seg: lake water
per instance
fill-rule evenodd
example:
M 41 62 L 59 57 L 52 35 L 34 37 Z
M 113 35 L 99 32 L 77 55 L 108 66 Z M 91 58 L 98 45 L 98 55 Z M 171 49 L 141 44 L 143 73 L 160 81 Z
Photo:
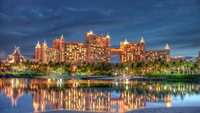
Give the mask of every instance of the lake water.
M 124 112 L 128 111 L 142 108 L 159 107 L 173 107 L 196 106 L 200 106 L 200 83 L 184 82 L 145 82 L 125 80 L 75 80 L 53 79 L 26 79 L 10 78 L 8 79 L 0 79 L 0 113 L 25 113 L 45 111 L 60 109 L 73 110 L 83 111 L 120 112 Z

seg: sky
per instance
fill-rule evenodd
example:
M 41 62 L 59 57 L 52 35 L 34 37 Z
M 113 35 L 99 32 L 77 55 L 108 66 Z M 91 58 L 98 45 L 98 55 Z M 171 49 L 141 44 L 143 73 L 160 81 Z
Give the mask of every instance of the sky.
M 52 47 L 52 41 L 63 34 L 66 41 L 76 41 L 85 42 L 85 33 L 92 29 L 95 34 L 99 35 L 109 33 L 111 38 L 111 47 L 119 47 L 119 44 L 126 39 L 130 42 L 140 42 L 141 37 L 144 37 L 146 44 L 147 50 L 164 49 L 165 45 L 168 43 L 170 47 L 171 57 L 177 56 L 181 56 L 189 60 L 194 60 L 198 55 L 198 51 L 200 51 L 200 0 L 0 0 L 0 59 L 6 59 L 8 55 L 13 53 L 14 45 L 20 46 L 21 54 L 28 59 L 34 57 L 35 46 L 38 41 L 42 43 L 45 39 L 50 47 Z

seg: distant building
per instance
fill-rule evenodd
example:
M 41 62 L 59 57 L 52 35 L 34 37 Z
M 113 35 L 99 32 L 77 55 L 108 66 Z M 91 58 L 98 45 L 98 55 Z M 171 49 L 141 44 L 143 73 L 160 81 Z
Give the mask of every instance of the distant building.
M 37 59 L 32 58 L 32 59 L 27 60 L 30 62 L 33 62 L 36 63 L 40 61 Z
M 174 56 L 176 57 L 172 58 L 171 59 L 172 62 L 176 62 L 185 61 L 186 63 L 186 59 L 181 57 L 182 56 Z
M 200 52 L 199 50 L 199 54 L 197 58 L 196 59 L 197 62 L 200 61 Z
M 166 46 L 164 50 L 147 50 L 146 53 L 146 62 L 152 61 L 150 62 L 152 62 L 160 58 L 161 59 L 168 62 L 171 60 L 170 57 L 170 49 L 168 44 L 166 44 Z
M 118 48 L 111 48 L 110 45 L 110 34 L 109 36 L 108 32 L 106 36 L 100 35 L 101 36 L 95 35 L 91 29 L 90 31 L 86 33 L 85 38 L 85 43 L 77 42 L 66 42 L 63 35 L 59 38 L 54 40 L 53 43 L 53 47 L 51 48 L 48 47 L 46 42 L 45 40 L 41 47 L 39 41 L 37 45 L 36 43 L 35 52 L 35 58 L 44 62 L 45 63 L 47 63 L 51 61 L 54 62 L 66 62 L 74 65 L 81 64 L 84 62 L 92 63 L 103 62 L 110 62 L 110 57 L 112 54 L 116 54 L 120 56 L 120 60 L 122 63 L 125 62 L 144 62 L 155 61 L 155 60 L 160 58 L 165 61 L 169 62 L 170 60 L 170 49 L 168 43 L 165 48 L 166 49 L 160 50 L 146 50 L 146 44 L 143 37 L 142 38 L 140 42 L 141 43 L 133 42 L 128 42 L 126 39 L 124 42 L 120 42 L 120 47 Z
M 14 63 L 17 62 L 21 62 L 25 61 L 25 60 L 24 56 L 21 55 L 19 47 L 16 47 L 15 45 L 14 53 L 10 55 L 9 56 L 9 57 L 6 62 L 8 64 Z

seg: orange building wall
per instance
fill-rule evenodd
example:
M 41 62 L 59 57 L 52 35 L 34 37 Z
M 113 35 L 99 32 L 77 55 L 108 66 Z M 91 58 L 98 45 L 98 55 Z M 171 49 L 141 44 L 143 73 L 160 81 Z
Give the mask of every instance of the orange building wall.
M 154 61 L 157 59 L 161 58 L 169 63 L 170 59 L 170 49 L 167 43 L 165 49 L 161 50 L 146 50 L 146 44 L 143 38 L 141 39 L 140 43 L 134 42 L 128 42 L 126 39 L 124 42 L 120 42 L 120 48 L 110 48 L 110 36 L 108 33 L 106 36 L 100 35 L 101 36 L 95 35 L 91 29 L 90 31 L 86 33 L 85 38 L 85 43 L 77 42 L 66 42 L 63 35 L 59 38 L 54 40 L 53 43 L 53 47 L 49 49 L 45 40 L 42 46 L 38 43 L 36 46 L 35 51 L 35 58 L 44 62 L 47 63 L 50 61 L 59 62 L 65 62 L 70 63 L 75 65 L 80 64 L 84 62 L 92 63 L 103 62 L 110 62 L 110 58 L 111 54 L 118 54 L 122 63 L 125 62 L 145 62 Z

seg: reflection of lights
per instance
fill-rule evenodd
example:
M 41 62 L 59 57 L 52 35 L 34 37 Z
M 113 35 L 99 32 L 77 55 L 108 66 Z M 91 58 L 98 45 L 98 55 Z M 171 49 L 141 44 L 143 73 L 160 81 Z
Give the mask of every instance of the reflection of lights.
M 13 89 L 14 85 L 14 79 L 12 78 L 11 84 L 13 85 L 11 86 Z
M 57 88 L 59 85 L 59 80 L 57 80 Z
M 118 82 L 116 82 L 115 85 L 118 86 Z
M 90 80 L 88 80 L 88 88 L 90 85 Z
M 128 85 L 126 85 L 126 90 L 128 90 Z
M 59 82 L 60 86 L 61 88 L 62 83 L 62 79 L 61 78 Z
M 128 78 L 127 80 L 126 78 L 126 84 L 130 83 L 129 82 Z
M 149 89 L 152 90 L 152 86 L 151 85 Z
M 76 87 L 78 87 L 78 82 L 76 82 Z
M 159 85 L 154 85 L 154 83 L 150 84 L 145 84 L 143 82 L 139 82 L 140 87 L 146 91 L 147 90 L 147 94 L 138 95 L 133 93 L 130 88 L 129 90 L 129 86 L 130 82 L 132 86 L 138 83 L 138 82 L 132 82 L 130 80 L 129 84 L 127 84 L 125 83 L 128 83 L 129 79 L 124 79 L 123 82 L 124 85 L 121 85 L 121 81 L 116 80 L 112 81 L 109 82 L 116 87 L 115 89 L 117 90 L 117 85 L 124 89 L 124 90 L 119 92 L 120 94 L 121 95 L 116 98 L 116 96 L 113 98 L 110 93 L 110 91 L 105 90 L 98 90 L 94 89 L 93 91 L 88 90 L 84 90 L 81 88 L 74 88 L 83 84 L 86 85 L 88 83 L 92 85 L 95 83 L 93 80 L 84 80 L 84 82 L 80 80 L 73 80 L 69 80 L 70 87 L 74 87 L 73 88 L 69 88 L 57 91 L 53 89 L 52 88 L 50 92 L 48 89 L 40 89 L 38 86 L 44 82 L 42 80 L 34 82 L 33 83 L 31 79 L 31 89 L 35 88 L 35 90 L 32 90 L 27 93 L 33 94 L 33 99 L 32 103 L 36 111 L 41 111 L 45 110 L 46 105 L 50 105 L 55 109 L 63 109 L 63 103 L 65 103 L 68 108 L 65 109 L 78 110 L 82 110 L 86 109 L 87 104 L 89 108 L 93 108 L 92 107 L 94 103 L 94 111 L 96 112 L 100 110 L 101 109 L 110 109 L 108 108 L 109 106 L 111 110 L 120 112 L 124 112 L 128 110 L 132 110 L 133 109 L 146 107 L 146 102 L 154 102 L 158 101 L 164 103 L 165 108 L 166 107 L 172 107 L 172 104 L 171 100 L 172 100 L 171 94 L 173 94 L 173 91 L 181 92 L 181 94 L 188 93 L 183 91 L 185 87 L 181 88 L 179 88 L 177 86 L 169 86 L 171 85 L 166 86 L 158 84 Z M 14 97 L 23 91 L 19 88 L 25 88 L 29 86 L 23 86 L 24 82 L 23 81 L 22 83 L 20 79 L 19 80 L 20 85 L 15 88 L 19 90 L 16 92 L 11 88 L 11 84 L 10 85 L 9 87 L 5 85 L 5 91 L 7 95 L 12 95 L 8 98 Z M 161 91 L 159 92 L 164 91 L 165 88 L 168 92 L 170 88 L 171 87 L 172 91 L 169 92 L 169 95 L 162 94 L 161 92 L 161 96 L 155 95 L 154 96 L 154 91 L 158 90 Z M 52 81 L 52 79 L 46 79 L 45 83 L 51 82 L 54 83 L 59 82 L 59 84 L 65 82 L 61 79 L 57 79 L 56 81 Z M 14 84 L 14 88 L 17 80 L 18 79 L 8 79 L 9 83 Z M 194 89 L 198 91 L 199 88 L 195 84 Z M 121 106 L 117 108 L 113 108 L 113 106 L 119 106 Z M 12 102 L 14 106 L 15 105 L 15 101 L 13 100 Z M 154 90 L 152 94 L 149 90 Z M 0 80 L 0 85 L 1 87 L 1 82 L 4 80 Z M 37 84 L 39 81 L 41 83 Z M 142 85 L 140 83 L 144 84 Z M 178 95 L 180 95 L 179 92 Z M 70 85 L 72 84 L 73 86 Z M 85 101 L 88 100 L 90 101 Z
M 16 82 L 17 86 L 19 84 L 19 80 L 17 78 Z
M 38 110 L 38 103 L 34 102 L 33 101 L 33 106 L 36 113 Z
M 49 77 L 48 79 L 48 84 L 52 83 L 51 82 L 51 79 Z
M 41 106 L 41 111 L 44 111 L 45 109 L 43 103 Z
M 171 107 L 172 106 L 171 102 L 166 102 L 166 107 Z

